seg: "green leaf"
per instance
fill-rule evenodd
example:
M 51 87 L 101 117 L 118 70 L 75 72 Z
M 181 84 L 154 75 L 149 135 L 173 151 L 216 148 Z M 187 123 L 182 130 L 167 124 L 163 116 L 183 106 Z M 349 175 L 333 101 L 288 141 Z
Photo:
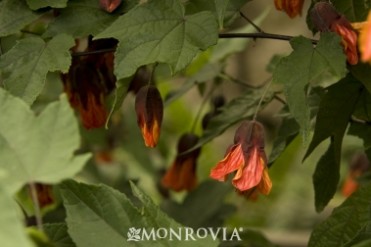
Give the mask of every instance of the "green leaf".
M 187 16 L 185 15 L 183 6 L 179 0 L 165 0 L 161 1 L 150 1 L 138 6 L 119 18 L 109 27 L 97 36 L 96 39 L 114 37 L 120 41 L 115 56 L 115 75 L 119 79 L 131 76 L 140 66 L 157 62 L 169 64 L 173 73 L 177 72 L 185 68 L 199 52 L 215 44 L 217 40 L 217 25 L 210 12 L 200 12 L 196 14 Z
M 349 241 L 353 239 L 363 227 L 370 223 L 370 214 L 371 188 L 371 184 L 366 186 L 362 187 L 354 193 L 343 203 L 338 207 L 334 209 L 330 217 L 316 227 L 312 233 L 309 242 L 309 247 L 332 247 L 344 246 Z
M 299 126 L 295 120 L 296 119 L 290 118 L 284 118 L 276 136 L 273 143 L 273 147 L 269 157 L 269 164 L 272 164 L 281 154 L 289 144 L 298 134 L 300 129 Z
M 57 8 L 65 8 L 67 5 L 68 0 L 26 0 L 28 5 L 32 10 L 36 10 L 42 8 L 48 7 Z
M 187 8 L 186 13 L 193 14 L 202 11 L 211 11 L 215 16 L 218 22 L 220 29 L 223 29 L 225 24 L 228 25 L 234 18 L 241 7 L 250 0 L 189 0 L 187 3 Z
M 200 246 L 217 246 L 219 241 L 213 241 L 209 238 L 201 239 L 198 241 L 179 241 L 175 239 L 169 244 L 166 239 L 158 239 L 155 241 L 143 241 L 133 242 L 127 241 L 129 229 L 133 227 L 141 232 L 143 227 L 148 230 L 162 228 L 171 229 L 177 229 L 182 226 L 167 216 L 154 204 L 150 198 L 132 184 L 132 190 L 134 195 L 141 201 L 142 205 L 140 209 L 134 206 L 130 200 L 123 194 L 107 186 L 103 185 L 95 186 L 78 183 L 71 180 L 62 183 L 60 186 L 65 208 L 67 211 L 67 220 L 68 231 L 74 241 L 79 247 L 83 247 L 87 246 L 92 247 L 110 246 L 114 247 L 125 246 Z
M 371 122 L 371 95 L 369 91 L 368 90 L 364 90 L 361 95 L 359 100 L 356 106 L 355 110 L 353 114 L 355 118 L 368 122 Z
M 329 148 L 317 165 L 313 178 L 315 193 L 315 205 L 317 211 L 322 211 L 331 199 L 335 193 L 339 179 L 339 171 L 342 141 L 346 129 L 351 115 L 362 91 L 362 85 L 356 80 L 350 76 L 349 76 L 328 88 L 328 92 L 322 98 L 317 116 L 314 135 L 306 153 L 305 158 L 309 156 L 316 147 L 323 141 L 328 138 L 331 138 L 331 143 Z
M 307 138 L 310 127 L 310 113 L 307 96 L 306 89 L 309 84 L 314 85 L 328 85 L 337 81 L 345 76 L 346 72 L 346 59 L 340 44 L 340 39 L 336 34 L 330 33 L 323 33 L 317 46 L 313 47 L 310 40 L 303 37 L 297 37 L 292 39 L 290 43 L 294 51 L 287 57 L 281 58 L 274 71 L 273 76 L 274 83 L 275 82 L 284 84 L 284 90 L 289 108 L 291 113 L 300 125 L 304 142 Z
M 178 222 L 196 229 L 200 227 L 215 227 L 222 226 L 224 221 L 229 215 L 235 211 L 235 207 L 229 204 L 225 204 L 224 201 L 227 194 L 231 191 L 231 187 L 219 182 L 209 180 L 202 183 L 193 191 L 189 193 L 181 204 L 173 201 L 164 201 L 161 208 Z
M 42 13 L 31 11 L 24 0 L 16 0 L 18 1 L 10 0 L 3 0 L 0 4 L 0 37 L 6 36 L 15 33 L 19 31 L 24 27 L 40 17 Z
M 41 92 L 45 84 L 46 76 L 49 71 L 60 71 L 65 73 L 68 71 L 71 61 L 71 56 L 69 50 L 74 44 L 74 40 L 69 35 L 62 34 L 55 37 L 46 43 L 41 38 L 35 37 L 26 38 L 21 40 L 10 50 L 2 56 L 0 58 L 0 71 L 2 75 L 4 87 L 13 94 L 20 97 L 29 104 L 32 104 L 36 98 Z
M 0 111 L 5 117 L 0 118 L 0 157 L 2 157 L 2 161 L 0 165 L 0 172 L 5 173 L 5 177 L 2 179 L 7 188 L 13 193 L 20 189 L 24 184 L 31 182 L 39 182 L 52 184 L 73 176 L 79 171 L 90 156 L 86 155 L 74 156 L 73 153 L 80 146 L 78 127 L 74 114 L 65 96 L 60 101 L 48 105 L 42 113 L 37 117 L 24 102 L 0 88 Z
M 45 233 L 49 238 L 50 241 L 57 247 L 76 247 L 76 246 L 69 235 L 68 235 L 66 223 L 54 223 L 50 224 L 44 224 L 43 227 Z
M 1 200 L 0 209 L 0 232 L 1 246 L 12 246 L 33 247 L 33 246 L 27 236 L 21 219 L 21 213 L 18 209 L 17 205 L 10 194 L 6 191 L 2 183 L 0 189 L 0 196 Z
M 44 35 L 46 37 L 51 37 L 61 33 L 66 33 L 71 35 L 76 38 L 85 37 L 89 35 L 93 35 L 94 36 L 108 27 L 119 16 L 117 12 L 113 14 L 107 13 L 106 11 L 102 10 L 99 4 L 99 1 L 83 0 L 70 0 L 66 8 L 60 10 L 60 15 L 51 23 L 49 25 Z M 125 7 L 133 7 L 131 6 L 138 1 L 131 0 L 129 1 L 125 1 Z
M 369 11 L 371 5 L 371 1 L 369 0 L 333 0 L 331 2 L 339 12 L 345 15 L 347 19 L 351 22 L 360 21 L 364 21 L 367 19 L 367 15 Z

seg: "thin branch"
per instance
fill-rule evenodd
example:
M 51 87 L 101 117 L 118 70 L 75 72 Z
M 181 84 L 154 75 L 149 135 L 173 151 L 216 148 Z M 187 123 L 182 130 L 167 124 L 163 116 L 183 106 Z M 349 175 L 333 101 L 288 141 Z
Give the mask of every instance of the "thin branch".
M 35 217 L 36 221 L 36 225 L 39 230 L 42 231 L 43 231 L 43 224 L 42 219 L 40 206 L 37 195 L 37 190 L 34 182 L 30 182 L 32 183 L 29 183 L 29 187 L 33 204 L 34 208 Z
M 259 39 L 257 38 L 264 39 L 268 39 L 281 40 L 290 41 L 295 36 L 282 35 L 270 33 L 260 32 L 256 33 L 223 33 L 219 34 L 219 38 L 223 39 L 238 38 L 248 38 Z M 92 51 L 78 52 L 73 52 L 72 55 L 74 57 L 91 55 L 104 53 L 113 52 L 117 49 L 115 48 L 107 48 L 109 49 L 104 49 Z M 317 44 L 319 40 L 310 39 L 311 43 L 313 44 Z
M 250 19 L 242 12 L 241 11 L 239 12 L 241 17 L 242 17 L 255 28 L 258 32 L 263 33 L 265 33 L 263 30 Z
M 223 38 L 227 39 L 232 38 L 251 38 L 255 39 L 259 38 L 264 39 L 272 39 L 279 40 L 290 41 L 294 36 L 283 35 L 270 33 L 262 33 L 258 32 L 260 33 L 223 33 L 219 34 L 219 38 Z M 310 40 L 312 44 L 317 44 L 318 42 L 318 40 L 310 39 Z

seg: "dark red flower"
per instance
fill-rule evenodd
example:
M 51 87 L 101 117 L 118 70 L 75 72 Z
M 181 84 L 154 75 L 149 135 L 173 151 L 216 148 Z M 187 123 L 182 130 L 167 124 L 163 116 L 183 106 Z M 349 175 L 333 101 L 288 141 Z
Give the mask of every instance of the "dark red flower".
M 350 163 L 349 169 L 347 173 L 346 177 L 341 190 L 342 194 L 347 197 L 350 196 L 353 192 L 357 190 L 359 186 L 359 182 L 358 179 L 368 171 L 370 170 L 370 162 L 366 154 L 364 153 L 356 153 L 358 154 L 354 155 Z
M 155 86 L 149 85 L 150 86 L 145 86 L 140 89 L 136 96 L 135 107 L 136 112 L 137 116 L 137 121 L 140 128 L 144 140 L 147 147 L 155 147 L 157 144 L 159 138 L 163 115 L 163 104 L 161 96 L 158 90 Z
M 73 57 L 71 66 L 67 74 L 62 74 L 61 77 L 64 84 L 64 89 L 69 98 L 69 101 L 72 107 L 79 112 L 83 126 L 87 129 L 102 127 L 106 122 L 108 113 L 105 107 L 105 98 L 115 87 L 116 78 L 113 73 L 113 62 L 114 56 L 112 51 L 107 53 L 94 54 L 83 56 Z M 89 44 L 86 51 L 92 51 L 109 48 L 115 48 L 117 41 L 109 39 L 95 41 L 89 40 Z
M 331 3 L 324 2 L 316 3 L 311 11 L 311 19 L 314 25 L 318 30 L 322 32 L 326 32 L 330 31 L 335 32 L 342 37 L 342 43 L 344 51 L 347 57 L 348 64 L 354 65 L 358 63 L 357 42 L 357 35 L 350 23 L 345 17 L 345 16 L 338 13 Z
M 266 195 L 271 191 L 272 184 L 268 174 L 266 155 L 264 149 L 264 129 L 262 125 L 255 121 L 244 121 L 236 131 L 233 145 L 228 149 L 224 159 L 222 160 L 211 170 L 210 177 L 220 181 L 225 181 L 229 174 L 234 173 L 232 183 L 237 190 L 241 192 L 257 189 L 262 193 Z
M 187 152 L 186 151 L 192 148 L 197 143 L 199 138 L 196 135 L 188 133 L 182 135 L 178 143 L 177 152 L 177 156 L 174 162 L 170 168 L 163 177 L 161 182 L 164 187 L 176 191 L 186 190 L 188 191 L 192 189 L 196 186 L 197 182 L 196 169 L 197 163 L 197 159 L 200 153 L 200 148 L 194 149 L 193 151 Z

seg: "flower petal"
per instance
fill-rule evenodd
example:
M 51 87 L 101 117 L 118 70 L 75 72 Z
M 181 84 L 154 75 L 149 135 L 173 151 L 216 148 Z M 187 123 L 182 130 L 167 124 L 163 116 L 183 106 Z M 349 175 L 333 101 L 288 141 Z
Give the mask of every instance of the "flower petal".
M 256 147 L 252 149 L 252 152 L 243 169 L 242 174 L 241 176 L 235 176 L 233 180 L 232 181 L 233 184 L 238 190 L 243 191 L 247 190 L 256 186 L 259 184 L 262 178 L 265 165 L 264 161 L 260 154 L 259 150 Z
M 263 175 L 261 180 L 258 186 L 258 189 L 262 194 L 267 195 L 269 194 L 272 187 L 272 183 L 269 176 L 267 167 L 265 168 L 263 172 Z
M 223 160 L 221 161 L 211 170 L 210 175 L 211 178 L 221 181 L 225 181 L 225 177 L 230 173 L 237 170 L 238 168 L 243 166 L 244 162 L 244 156 L 242 150 L 241 144 L 237 144 L 232 146 L 229 152 Z

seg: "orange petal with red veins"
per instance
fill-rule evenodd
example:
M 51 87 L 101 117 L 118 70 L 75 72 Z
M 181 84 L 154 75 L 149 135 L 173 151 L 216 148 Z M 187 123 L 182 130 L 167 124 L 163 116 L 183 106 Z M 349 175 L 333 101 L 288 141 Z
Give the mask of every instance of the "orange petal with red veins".
M 229 152 L 223 160 L 221 161 L 211 170 L 210 175 L 211 178 L 221 181 L 225 181 L 225 177 L 230 173 L 237 170 L 238 168 L 243 166 L 244 162 L 244 156 L 242 150 L 241 144 L 237 144 L 237 145 L 232 146 Z
M 265 165 L 264 161 L 260 155 L 260 154 L 257 148 L 253 148 L 252 151 L 251 155 L 248 160 L 247 160 L 245 165 L 240 176 L 236 176 L 238 175 L 238 172 L 232 181 L 233 184 L 238 190 L 243 191 L 250 189 L 258 185 L 260 182 L 262 178 Z

